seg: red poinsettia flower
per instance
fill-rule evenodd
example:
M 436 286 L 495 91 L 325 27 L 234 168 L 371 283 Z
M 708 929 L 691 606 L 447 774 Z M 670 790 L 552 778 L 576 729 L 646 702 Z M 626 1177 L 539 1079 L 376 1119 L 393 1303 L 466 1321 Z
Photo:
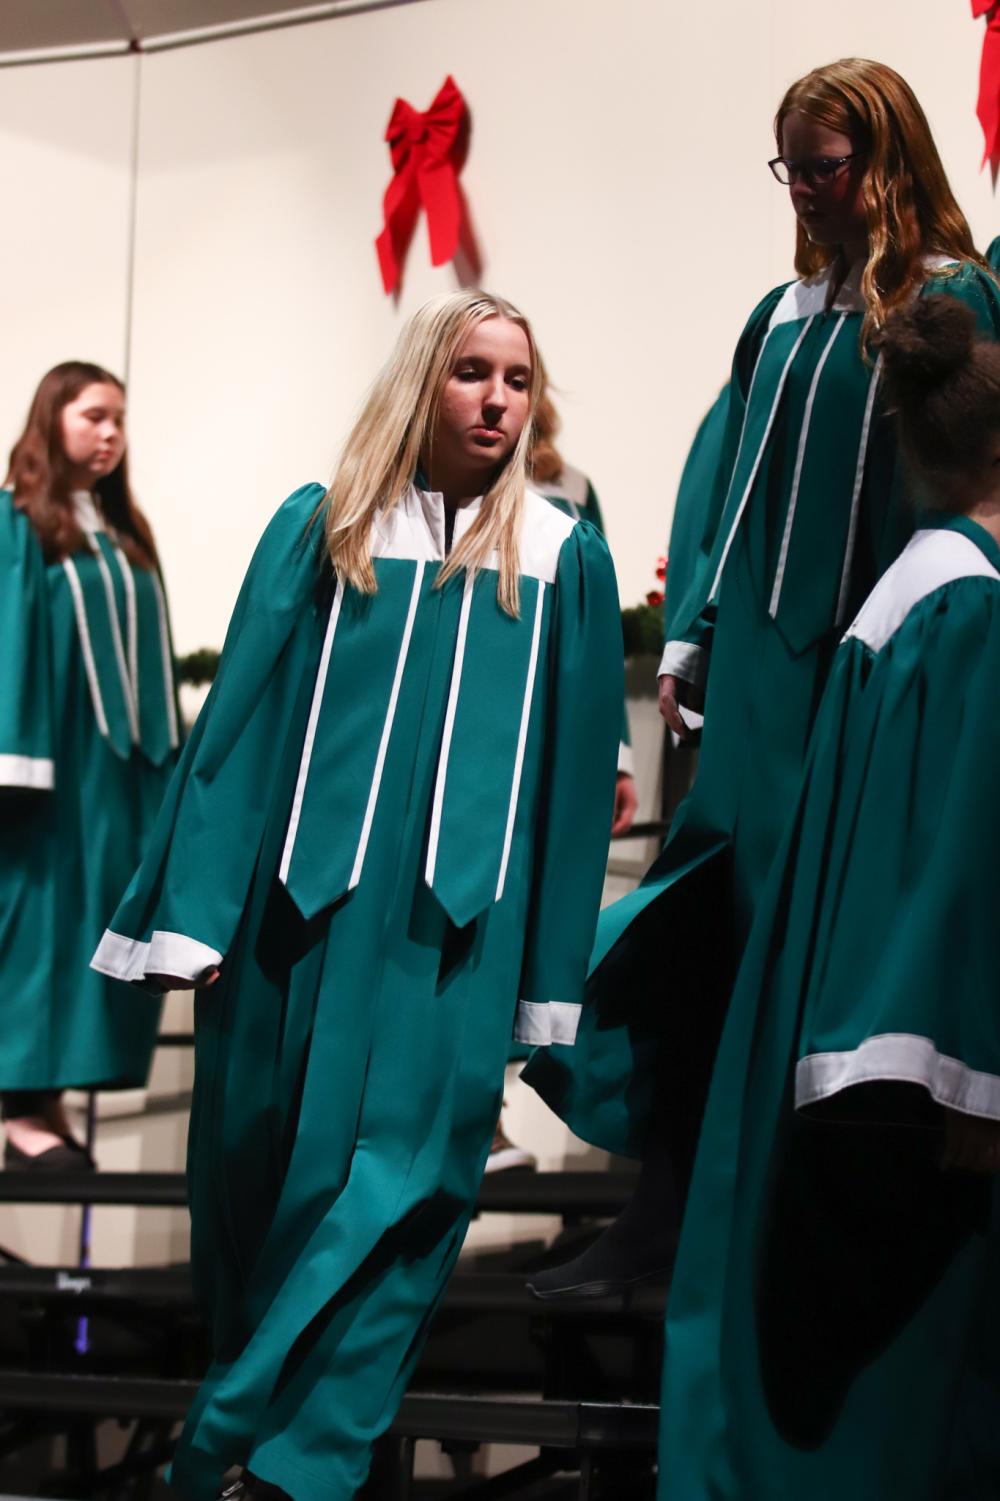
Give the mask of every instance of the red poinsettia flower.
M 666 556 L 662 556 L 657 559 L 656 576 L 661 582 L 665 582 L 667 567 L 667 560 Z
M 646 593 L 646 603 L 653 607 L 662 607 L 665 597 L 663 591 L 652 590 Z

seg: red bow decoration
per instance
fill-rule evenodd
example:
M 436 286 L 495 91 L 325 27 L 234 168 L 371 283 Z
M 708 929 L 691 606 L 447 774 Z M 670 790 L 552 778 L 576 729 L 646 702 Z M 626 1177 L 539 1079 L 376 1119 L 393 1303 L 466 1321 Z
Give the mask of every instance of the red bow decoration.
M 457 178 L 462 162 L 468 127 L 468 110 L 464 97 L 449 75 L 426 113 L 417 112 L 407 101 L 397 98 L 384 138 L 389 144 L 394 173 L 383 199 L 384 227 L 376 242 L 384 289 L 389 294 L 398 286 L 404 258 L 422 205 L 427 214 L 432 264 L 437 267 L 452 259 L 458 248 L 464 211 Z
M 980 88 L 977 111 L 985 136 L 984 165 L 989 160 L 995 184 L 1000 170 L 1000 0 L 971 0 L 974 19 L 984 15 L 987 20 L 980 75 Z

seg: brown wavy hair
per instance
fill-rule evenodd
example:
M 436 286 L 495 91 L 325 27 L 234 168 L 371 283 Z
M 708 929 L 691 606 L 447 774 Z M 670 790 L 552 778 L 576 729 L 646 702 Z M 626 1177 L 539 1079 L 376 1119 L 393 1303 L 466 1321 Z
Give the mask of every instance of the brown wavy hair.
M 891 312 L 879 341 L 884 362 L 885 388 L 898 425 L 905 459 L 920 485 L 922 503 L 951 511 L 964 512 L 983 486 L 995 484 L 993 458 L 1000 433 L 1000 344 L 978 337 L 973 309 L 949 296 L 928 296 Z
M 38 537 L 47 561 L 54 561 L 87 549 L 87 541 L 75 517 L 71 497 L 71 470 L 64 450 L 60 418 L 63 408 L 91 384 L 111 384 L 124 393 L 124 383 L 104 368 L 86 361 L 66 361 L 52 368 L 42 379 L 34 395 L 23 431 L 11 450 L 6 485 L 14 494 L 16 506 L 27 514 Z M 148 570 L 157 567 L 156 549 L 150 525 L 134 501 L 129 483 L 127 450 L 113 472 L 98 479 L 94 486 L 100 511 L 132 564 Z
M 869 254 L 860 285 L 867 306 L 861 336 L 865 350 L 891 310 L 904 303 L 930 275 L 923 258 L 934 253 L 989 269 L 975 247 L 969 226 L 952 192 L 925 115 L 910 86 L 888 65 L 851 57 L 816 69 L 790 86 L 779 107 L 773 128 L 780 153 L 783 122 L 795 111 L 848 136 L 865 161 L 861 192 L 867 219 Z M 802 224 L 797 225 L 795 269 L 804 278 L 815 276 L 840 258 L 838 248 L 811 243 Z

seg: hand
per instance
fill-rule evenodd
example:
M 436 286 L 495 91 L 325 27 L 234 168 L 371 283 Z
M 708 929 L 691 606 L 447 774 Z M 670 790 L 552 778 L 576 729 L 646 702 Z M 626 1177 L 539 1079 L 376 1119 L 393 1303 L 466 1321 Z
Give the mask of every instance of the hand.
M 1000 1121 L 945 1108 L 945 1140 L 941 1163 L 942 1169 L 992 1174 L 1000 1172 Z
M 680 713 L 681 701 L 687 707 L 696 707 L 694 700 L 696 696 L 691 684 L 671 674 L 664 674 L 658 678 L 659 698 L 659 711 L 669 728 L 682 740 L 688 740 L 692 733 Z
M 629 773 L 620 771 L 617 776 L 616 788 L 611 836 L 613 837 L 627 833 L 633 824 L 638 806 L 638 798 L 636 793 L 634 777 Z
M 145 978 L 162 993 L 174 990 L 181 991 L 194 989 L 198 990 L 208 988 L 218 980 L 220 972 L 218 967 L 211 967 L 200 974 L 197 978 L 183 977 L 158 973 L 150 973 Z

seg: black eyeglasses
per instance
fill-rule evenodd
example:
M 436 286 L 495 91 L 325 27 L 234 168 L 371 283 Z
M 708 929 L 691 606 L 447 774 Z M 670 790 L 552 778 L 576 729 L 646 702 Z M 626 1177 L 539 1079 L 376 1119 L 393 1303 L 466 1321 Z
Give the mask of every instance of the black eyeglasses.
M 839 174 L 845 165 L 858 157 L 861 153 L 853 153 L 845 156 L 835 157 L 818 156 L 799 160 L 795 160 L 779 156 L 769 161 L 768 165 L 776 180 L 781 184 L 787 186 L 792 184 L 795 179 L 800 178 L 812 187 L 832 182 Z

